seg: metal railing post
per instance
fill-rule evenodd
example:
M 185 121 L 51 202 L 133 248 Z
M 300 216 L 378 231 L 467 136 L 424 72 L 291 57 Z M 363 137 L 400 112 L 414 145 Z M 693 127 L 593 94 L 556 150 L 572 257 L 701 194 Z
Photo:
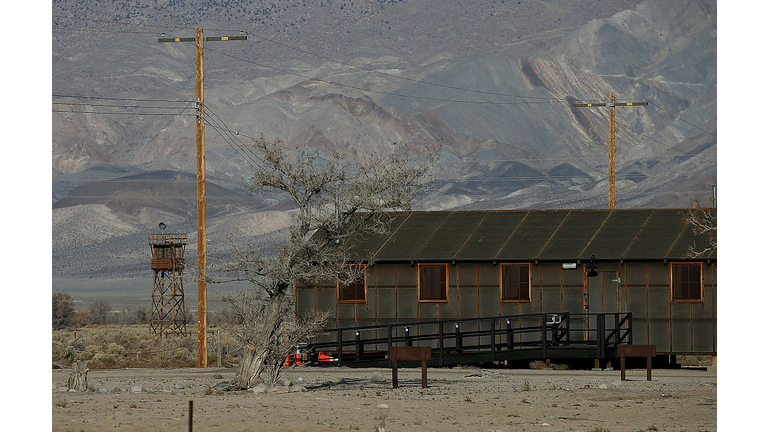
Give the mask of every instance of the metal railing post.
M 444 323 L 440 322 L 438 324 L 439 341 L 438 345 L 439 353 L 438 352 L 439 358 L 439 365 L 442 366 L 444 365 L 444 331 L 443 327 Z
M 337 363 L 340 367 L 342 363 L 342 344 L 343 346 L 342 337 L 342 333 L 341 329 L 337 329 Z
M 548 346 L 547 339 L 547 325 L 546 314 L 540 314 L 541 326 L 542 349 L 542 355 L 544 358 L 548 358 L 547 351 Z
M 597 341 L 596 339 L 597 346 L 597 350 L 598 358 L 602 359 L 605 358 L 605 343 L 606 345 L 605 336 L 605 314 L 601 313 L 597 315 Z
M 460 354 L 461 353 L 463 352 L 463 339 L 461 335 L 460 326 L 459 322 L 455 323 L 455 327 L 456 349 L 456 353 Z
M 506 319 L 506 329 L 507 341 L 506 345 L 508 350 L 513 350 L 513 339 L 514 337 L 512 332 L 511 321 L 510 319 Z
M 363 347 L 360 341 L 360 333 L 359 331 L 355 331 L 355 357 L 356 361 L 359 361 L 362 355 Z
M 491 328 L 490 332 L 491 344 L 491 361 L 495 361 L 496 355 L 496 339 L 495 341 L 496 333 L 495 324 L 496 320 L 495 318 L 491 318 Z

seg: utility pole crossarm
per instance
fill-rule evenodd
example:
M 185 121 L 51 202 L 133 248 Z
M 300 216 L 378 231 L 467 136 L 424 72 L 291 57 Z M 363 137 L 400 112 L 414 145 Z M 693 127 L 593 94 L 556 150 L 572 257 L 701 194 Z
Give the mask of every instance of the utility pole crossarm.
M 610 94 L 610 102 L 584 103 L 575 103 L 571 105 L 574 107 L 608 107 L 610 110 L 609 137 L 609 209 L 615 209 L 615 107 L 620 106 L 643 106 L 648 105 L 648 101 L 639 101 L 615 102 L 615 94 Z
M 210 37 L 206 37 L 203 39 L 207 42 L 208 41 L 228 41 L 243 40 L 247 40 L 247 36 L 242 35 L 240 36 L 232 36 Z M 197 39 L 194 37 L 187 37 L 181 38 L 168 37 L 164 38 L 158 38 L 158 42 L 164 43 L 171 42 L 193 42 Z
M 571 106 L 578 107 L 603 107 L 607 106 L 611 107 L 616 106 L 644 106 L 648 105 L 648 101 L 641 101 L 637 102 L 626 102 L 604 103 L 576 103 Z
M 203 49 L 204 41 L 236 41 L 247 40 L 246 35 L 215 37 L 203 37 L 203 28 L 196 28 L 195 37 L 175 38 L 159 38 L 157 42 L 195 42 L 196 92 L 197 113 L 196 124 L 197 181 L 197 228 L 198 234 L 197 238 L 198 266 L 198 368 L 207 368 L 207 289 L 206 220 L 205 187 L 205 161 L 204 82 Z

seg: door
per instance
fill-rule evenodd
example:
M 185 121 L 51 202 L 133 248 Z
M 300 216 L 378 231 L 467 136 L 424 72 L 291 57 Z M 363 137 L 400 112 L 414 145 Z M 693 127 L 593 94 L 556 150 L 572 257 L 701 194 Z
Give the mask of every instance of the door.
M 593 277 L 587 277 L 584 297 L 584 314 L 612 313 L 621 312 L 621 308 L 622 304 L 620 287 L 621 283 L 620 276 L 620 269 L 618 264 L 613 265 L 609 264 L 599 264 L 597 271 L 598 275 Z M 585 324 L 589 330 L 586 334 L 589 340 L 598 340 L 598 315 L 588 315 L 588 319 L 585 319 Z M 605 320 L 605 329 L 609 331 L 615 328 L 614 316 L 607 316 Z M 605 337 L 608 332 L 602 336 Z

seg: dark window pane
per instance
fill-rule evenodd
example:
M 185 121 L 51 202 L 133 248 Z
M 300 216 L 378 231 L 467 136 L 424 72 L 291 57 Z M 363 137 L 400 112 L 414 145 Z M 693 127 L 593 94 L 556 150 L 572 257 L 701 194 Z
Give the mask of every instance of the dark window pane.
M 447 300 L 446 267 L 445 265 L 419 265 L 420 275 L 420 300 Z
M 502 300 L 512 300 L 529 301 L 529 266 L 526 264 L 507 264 L 502 266 L 501 276 L 502 278 L 501 284 L 502 288 Z
M 365 276 L 364 272 L 358 278 L 351 283 L 344 283 L 344 277 L 342 274 L 338 283 L 338 301 L 366 301 L 366 295 Z
M 701 264 L 698 263 L 694 264 L 672 264 L 672 286 L 673 300 L 701 300 Z

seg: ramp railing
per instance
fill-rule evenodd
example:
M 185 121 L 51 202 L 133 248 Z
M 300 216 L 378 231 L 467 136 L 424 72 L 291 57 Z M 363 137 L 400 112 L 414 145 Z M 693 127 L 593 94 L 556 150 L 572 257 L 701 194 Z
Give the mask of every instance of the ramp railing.
M 618 345 L 632 343 L 632 313 L 605 313 L 577 314 L 566 312 L 557 312 L 423 322 L 402 323 L 383 325 L 329 329 L 307 346 L 308 363 L 358 366 L 386 365 L 390 346 L 429 346 L 432 351 L 431 365 L 466 364 L 521 359 L 576 358 L 590 358 L 601 359 L 615 355 Z

